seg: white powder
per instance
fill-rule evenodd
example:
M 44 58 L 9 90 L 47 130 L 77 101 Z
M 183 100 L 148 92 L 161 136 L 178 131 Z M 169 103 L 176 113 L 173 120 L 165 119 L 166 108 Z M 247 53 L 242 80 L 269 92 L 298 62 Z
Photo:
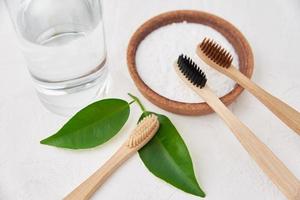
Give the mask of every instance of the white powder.
M 173 67 L 174 63 L 180 54 L 185 54 L 192 58 L 201 68 L 206 74 L 208 79 L 207 83 L 210 87 L 219 96 L 223 96 L 233 89 L 235 82 L 205 64 L 196 54 L 196 46 L 206 37 L 211 38 L 221 45 L 226 49 L 231 52 L 234 58 L 233 64 L 238 67 L 238 59 L 232 46 L 220 33 L 210 27 L 198 24 L 182 22 L 184 23 L 175 23 L 156 30 L 146 37 L 144 41 L 140 45 L 138 49 L 136 58 L 137 68 L 139 74 L 146 84 L 159 94 L 170 99 L 183 102 L 195 103 L 196 102 L 203 102 L 203 100 L 184 84 L 177 75 Z

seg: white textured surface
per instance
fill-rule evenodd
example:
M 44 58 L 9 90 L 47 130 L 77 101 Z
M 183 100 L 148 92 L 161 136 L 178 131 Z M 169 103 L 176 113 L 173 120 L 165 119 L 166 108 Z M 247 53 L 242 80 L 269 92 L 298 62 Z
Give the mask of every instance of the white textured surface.
M 192 58 L 205 73 L 208 79 L 208 85 L 220 97 L 226 94 L 234 88 L 235 82 L 229 78 L 206 65 L 197 55 L 195 49 L 197 45 L 206 37 L 208 36 L 221 45 L 233 55 L 234 59 L 233 65 L 237 66 L 237 56 L 231 44 L 218 32 L 210 27 L 198 24 L 182 22 L 184 23 L 174 23 L 156 30 L 149 35 L 140 45 L 137 52 L 136 61 L 137 69 L 144 82 L 156 92 L 161 95 L 170 99 L 183 102 L 189 102 L 194 103 L 203 102 L 202 98 L 201 98 L 185 84 L 181 80 L 176 73 L 173 65 L 176 61 L 179 55 L 184 54 Z
M 36 96 L 12 27 L 3 4 L 0 0 L 0 104 L 0 200 L 53 200 L 60 199 L 101 165 L 117 148 L 127 136 L 127 132 L 136 121 L 139 114 L 137 107 L 133 107 L 130 119 L 119 135 L 105 145 L 91 150 L 81 151 L 68 151 L 40 145 L 38 141 L 54 132 L 64 123 L 66 119 L 50 113 L 43 107 Z M 296 0 L 287 1 L 275 0 L 257 1 L 177 0 L 105 0 L 104 3 L 108 49 L 108 64 L 111 70 L 110 96 L 127 98 L 126 93 L 130 92 L 139 95 L 149 110 L 166 113 L 145 100 L 136 89 L 126 69 L 126 50 L 129 38 L 136 28 L 147 19 L 162 12 L 177 9 L 198 9 L 212 12 L 232 22 L 244 33 L 253 48 L 256 66 L 253 80 L 300 111 L 299 51 L 300 41 L 300 2 Z M 167 113 L 182 134 L 193 158 L 198 180 L 207 194 L 206 200 L 254 200 L 281 200 L 286 199 L 260 170 L 244 151 L 220 119 L 215 114 L 199 117 L 188 117 Z M 249 93 L 244 92 L 230 109 L 257 134 L 291 170 L 300 179 L 300 138 L 285 126 Z M 93 199 L 113 200 L 117 199 L 132 200 L 194 200 L 198 198 L 182 192 L 166 184 L 150 174 L 143 165 L 138 156 L 134 156 L 114 174 L 98 192 Z

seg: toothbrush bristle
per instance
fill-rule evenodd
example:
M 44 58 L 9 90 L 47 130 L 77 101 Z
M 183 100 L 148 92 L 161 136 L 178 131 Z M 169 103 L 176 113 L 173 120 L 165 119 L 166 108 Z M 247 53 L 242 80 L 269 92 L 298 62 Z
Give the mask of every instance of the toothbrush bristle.
M 205 38 L 201 43 L 199 46 L 202 53 L 215 63 L 222 67 L 227 68 L 228 68 L 231 66 L 233 59 L 232 55 L 221 46 L 212 40 L 207 38 Z
M 157 115 L 151 114 L 141 119 L 143 120 L 139 122 L 137 126 L 134 130 L 127 143 L 127 146 L 131 148 L 133 148 L 139 145 L 151 136 L 153 136 L 158 129 L 159 127 L 159 123 Z
M 203 88 L 205 85 L 207 81 L 206 75 L 205 74 L 197 65 L 197 64 L 192 61 L 192 59 L 185 55 L 181 55 L 178 57 L 177 64 L 179 68 L 179 69 L 184 76 L 194 85 L 198 87 Z

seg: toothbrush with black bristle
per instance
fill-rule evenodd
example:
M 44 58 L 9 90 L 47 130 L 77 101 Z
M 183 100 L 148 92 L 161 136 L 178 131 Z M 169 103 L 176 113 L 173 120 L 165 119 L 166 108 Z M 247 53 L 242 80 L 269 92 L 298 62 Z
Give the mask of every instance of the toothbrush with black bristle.
M 198 56 L 210 66 L 234 80 L 240 85 L 251 93 L 259 100 L 282 121 L 289 127 L 293 130 L 300 135 L 300 113 L 296 110 L 284 102 L 269 93 L 263 89 L 253 82 L 232 65 L 233 58 L 231 54 L 227 51 L 220 45 L 210 39 L 205 38 L 197 48 L 197 52 Z
M 207 80 L 205 73 L 188 57 L 184 55 L 180 55 L 175 65 L 175 69 L 179 77 L 192 89 L 205 100 L 210 107 L 221 117 L 245 149 L 263 171 L 288 199 L 293 200 L 300 200 L 300 182 L 266 145 L 262 142 L 252 133 L 250 129 L 243 124 L 219 99 L 206 84 Z

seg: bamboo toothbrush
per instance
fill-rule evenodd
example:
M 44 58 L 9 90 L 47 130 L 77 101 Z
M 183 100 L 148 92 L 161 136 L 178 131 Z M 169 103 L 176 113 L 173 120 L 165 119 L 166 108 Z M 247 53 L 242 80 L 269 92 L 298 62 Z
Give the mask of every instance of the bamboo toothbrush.
M 153 114 L 145 117 L 137 126 L 133 131 L 129 138 L 110 159 L 99 169 L 85 181 L 74 190 L 68 195 L 63 200 L 85 200 L 89 199 L 96 191 L 106 180 L 116 169 L 130 157 L 146 144 L 150 141 L 150 140 L 155 134 L 159 128 L 159 122 L 157 116 Z
M 300 135 L 300 113 L 282 101 L 268 93 L 249 79 L 244 75 L 236 68 L 232 64 L 233 57 L 223 48 L 218 44 L 211 40 L 205 38 L 202 42 L 197 48 L 197 53 L 199 57 L 209 65 L 220 72 L 226 75 L 235 81 L 251 93 L 267 107 L 281 120 L 288 126 L 293 130 Z
M 189 58 L 186 56 L 180 55 L 175 65 L 175 69 L 180 78 L 192 89 L 206 101 L 209 105 L 225 122 L 234 134 L 245 149 L 256 162 L 258 165 L 279 189 L 285 194 L 288 199 L 293 200 L 300 200 L 300 182 L 277 157 L 273 154 L 271 150 L 254 135 L 249 128 L 244 125 L 219 99 L 209 88 L 206 84 L 207 80 L 206 76 L 202 70 Z

